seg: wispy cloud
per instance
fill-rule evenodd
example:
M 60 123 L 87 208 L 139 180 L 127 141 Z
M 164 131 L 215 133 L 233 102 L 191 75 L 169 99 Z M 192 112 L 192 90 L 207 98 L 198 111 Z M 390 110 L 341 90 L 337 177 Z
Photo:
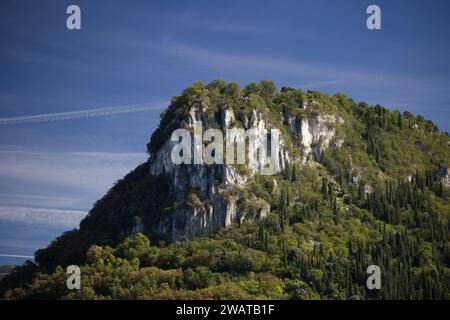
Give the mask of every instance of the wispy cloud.
M 423 76 L 419 79 L 400 74 L 396 74 L 370 69 L 370 64 L 362 66 L 352 65 L 335 65 L 331 66 L 324 62 L 305 61 L 300 57 L 296 59 L 280 56 L 266 56 L 255 53 L 229 52 L 217 51 L 194 46 L 170 39 L 166 39 L 158 43 L 150 43 L 142 41 L 141 45 L 151 50 L 155 50 L 177 59 L 188 62 L 221 74 L 231 74 L 235 79 L 243 75 L 252 75 L 252 77 L 265 77 L 271 79 L 290 79 L 296 82 L 287 85 L 300 85 L 305 82 L 308 86 L 315 86 L 321 84 L 330 87 L 332 83 L 340 91 L 339 85 L 343 85 L 355 91 L 362 89 L 393 96 L 410 96 L 412 92 L 419 97 L 426 95 L 437 94 L 447 89 L 450 84 L 447 79 Z
M 23 206 L 30 207 L 53 208 L 87 208 L 91 203 L 86 203 L 86 199 L 74 196 L 52 196 L 32 194 L 8 193 L 2 193 L 0 196 L 0 204 L 7 206 Z M 42 191 L 46 190 L 39 190 Z
M 12 150 L 0 150 L 0 250 L 6 253 L 13 253 L 28 254 L 39 247 L 43 247 L 53 238 L 65 230 L 76 228 L 92 206 L 115 182 L 138 165 L 146 160 L 147 156 L 144 152 L 140 153 L 78 152 L 35 152 L 16 148 Z
M 7 206 L 0 206 L 0 221 L 12 222 L 50 227 L 57 227 L 72 228 L 77 227 L 82 218 L 88 213 L 84 211 L 74 210 L 63 210 L 43 208 L 12 207 Z
M 122 177 L 139 164 L 145 161 L 148 156 L 144 153 L 73 152 L 35 152 L 24 150 L 2 150 L 0 154 L 0 189 L 1 193 L 26 194 L 36 194 L 39 190 L 38 196 L 67 197 L 82 199 L 84 209 L 109 189 L 116 180 Z M 56 198 L 52 206 L 50 199 L 40 200 L 34 199 L 33 203 L 45 201 L 50 207 L 57 208 L 56 204 L 67 204 L 62 208 L 67 208 L 68 202 Z M 16 190 L 12 190 L 10 186 L 14 186 Z M 5 200 L 5 197 L 0 197 L 0 200 Z M 73 203 L 69 208 L 74 208 Z
M 313 75 L 330 76 L 337 73 L 329 69 L 297 61 L 291 61 L 286 59 L 269 57 L 253 54 L 219 52 L 189 45 L 184 44 L 180 42 L 167 39 L 159 43 L 153 44 L 144 43 L 141 45 L 146 46 L 150 49 L 159 50 L 173 57 L 189 61 L 208 68 L 218 70 L 238 71 L 249 70 L 261 70 L 281 73 L 302 73 L 308 75 Z
M 0 253 L 0 257 L 15 258 L 21 258 L 34 259 L 34 256 L 24 255 L 8 254 L 4 254 Z
M 141 103 L 143 104 L 126 105 L 111 107 L 81 110 L 68 112 L 54 113 L 34 115 L 5 118 L 0 118 L 0 125 L 8 125 L 43 122 L 56 121 L 85 118 L 106 116 L 116 114 L 138 112 L 150 110 L 160 110 L 164 109 L 164 104 L 146 103 Z

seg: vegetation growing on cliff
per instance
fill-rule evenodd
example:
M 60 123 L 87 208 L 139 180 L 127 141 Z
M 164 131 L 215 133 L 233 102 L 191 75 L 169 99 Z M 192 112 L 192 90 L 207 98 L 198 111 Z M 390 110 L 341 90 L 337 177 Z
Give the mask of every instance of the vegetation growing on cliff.
M 138 298 L 159 299 L 187 298 L 242 299 L 246 298 L 297 299 L 355 299 L 359 298 L 406 299 L 449 299 L 450 285 L 450 189 L 442 182 L 441 169 L 450 166 L 449 136 L 423 117 L 356 102 L 342 94 L 331 95 L 283 87 L 279 92 L 271 81 L 264 81 L 241 88 L 237 84 L 216 80 L 207 85 L 198 82 L 173 99 L 171 105 L 161 116 L 160 126 L 152 136 L 148 149 L 150 153 L 159 149 L 174 128 L 181 126 L 191 105 L 203 103 L 209 116 L 221 120 L 221 110 L 231 108 L 236 116 L 233 126 L 243 126 L 255 108 L 274 126 L 279 128 L 290 150 L 301 150 L 300 140 L 282 115 L 300 119 L 318 115 L 331 115 L 340 120 L 330 124 L 343 144 L 325 149 L 315 160 L 305 163 L 287 163 L 284 171 L 274 176 L 253 176 L 245 185 L 237 186 L 233 192 L 248 210 L 258 210 L 269 204 L 272 212 L 264 219 L 234 226 L 207 237 L 172 243 L 151 234 L 136 235 L 134 239 L 125 238 L 137 220 L 148 226 L 155 223 L 175 205 L 165 175 L 149 176 L 146 162 L 117 183 L 94 207 L 78 229 L 65 233 L 48 247 L 35 253 L 37 265 L 29 263 L 4 279 L 0 285 L 0 292 L 7 298 Z M 69 264 L 82 264 L 82 290 L 70 292 L 66 289 L 64 267 Z M 383 287 L 379 292 L 366 289 L 366 267 L 371 264 L 379 265 L 382 270 Z M 198 207 L 204 203 L 193 193 L 187 193 L 184 205 Z

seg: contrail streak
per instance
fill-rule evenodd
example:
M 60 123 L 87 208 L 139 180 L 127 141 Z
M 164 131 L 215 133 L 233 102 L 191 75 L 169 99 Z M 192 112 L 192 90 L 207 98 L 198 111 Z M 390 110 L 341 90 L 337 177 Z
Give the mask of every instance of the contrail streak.
M 83 110 L 67 112 L 44 114 L 5 118 L 0 118 L 0 125 L 9 125 L 30 123 L 34 123 L 56 121 L 85 118 L 106 116 L 116 114 L 138 112 L 150 110 L 161 110 L 165 108 L 160 105 L 156 105 L 153 103 L 142 103 L 144 104 L 127 105 Z
M 34 256 L 22 255 L 6 254 L 0 254 L 0 257 L 4 257 L 17 258 L 27 258 L 34 259 Z

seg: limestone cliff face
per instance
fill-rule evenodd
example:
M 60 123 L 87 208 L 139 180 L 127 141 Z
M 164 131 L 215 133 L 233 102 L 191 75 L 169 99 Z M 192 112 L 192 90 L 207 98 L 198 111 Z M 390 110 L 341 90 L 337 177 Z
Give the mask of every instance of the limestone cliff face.
M 442 168 L 441 166 L 441 180 L 443 185 L 448 188 L 450 187 L 450 169 L 447 167 L 443 166 Z
M 270 211 L 270 205 L 257 198 L 250 200 L 258 204 L 257 209 L 251 212 L 242 205 L 242 201 L 233 191 L 234 186 L 244 187 L 247 180 L 254 175 L 261 174 L 267 164 L 259 158 L 257 152 L 250 152 L 246 155 L 247 159 L 244 172 L 237 170 L 235 165 L 225 163 L 209 165 L 199 164 L 185 164 L 177 165 L 172 162 L 171 157 L 172 148 L 179 142 L 172 142 L 169 136 L 164 144 L 157 151 L 150 154 L 150 175 L 167 174 L 170 181 L 170 188 L 175 197 L 176 204 L 168 214 L 154 226 L 150 232 L 163 235 L 170 235 L 171 240 L 180 240 L 210 233 L 233 224 L 237 224 L 245 220 L 259 219 L 266 216 Z M 299 119 L 289 118 L 285 119 L 294 133 L 301 137 L 303 149 L 301 160 L 288 153 L 285 140 L 280 136 L 278 153 L 274 155 L 275 162 L 274 170 L 276 174 L 282 171 L 288 162 L 305 162 L 310 155 L 315 160 L 319 159 L 321 152 L 331 144 L 335 135 L 334 130 L 327 124 L 338 121 L 332 116 L 314 116 L 310 118 Z M 188 125 L 188 129 L 193 129 L 195 122 L 201 121 L 205 127 L 218 128 L 223 130 L 231 128 L 236 117 L 233 110 L 223 107 L 218 118 L 207 113 L 207 105 L 199 104 L 192 107 L 187 114 L 185 121 Z M 262 135 L 262 131 L 274 129 L 273 125 L 263 117 L 261 113 L 253 110 L 250 116 L 243 120 L 244 129 L 251 129 Z M 193 143 L 193 152 L 202 152 L 198 150 L 198 144 Z M 248 150 L 256 150 L 256 146 L 253 148 L 249 146 Z M 254 143 L 249 138 L 248 144 Z
M 333 124 L 342 124 L 343 120 L 340 118 L 333 115 L 323 115 L 313 114 L 308 117 L 300 117 L 291 115 L 285 111 L 282 115 L 284 123 L 289 126 L 291 131 L 300 136 L 301 142 L 303 149 L 301 154 L 303 164 L 309 160 L 319 161 L 322 153 L 325 149 L 331 146 L 338 147 L 342 146 L 343 140 L 341 139 L 335 139 L 336 134 L 334 129 L 332 127 Z

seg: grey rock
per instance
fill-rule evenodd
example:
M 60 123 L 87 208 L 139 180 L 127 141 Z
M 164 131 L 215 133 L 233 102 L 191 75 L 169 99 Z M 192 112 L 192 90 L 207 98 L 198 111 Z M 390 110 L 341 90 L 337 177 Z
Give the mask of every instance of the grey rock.
M 171 151 L 176 142 L 171 142 L 169 137 L 160 149 L 150 155 L 150 162 L 149 175 L 158 175 L 164 172 L 168 175 L 171 192 L 175 195 L 177 205 L 149 231 L 155 234 L 168 235 L 173 240 L 181 240 L 211 233 L 234 224 L 241 223 L 245 220 L 253 220 L 262 218 L 270 214 L 270 205 L 263 203 L 262 207 L 255 211 L 250 211 L 243 207 L 239 199 L 233 192 L 233 186 L 243 186 L 250 177 L 261 173 L 266 163 L 260 160 L 255 152 L 248 154 L 247 170 L 245 174 L 237 172 L 234 166 L 226 163 L 211 165 L 175 165 L 171 160 Z M 332 116 L 318 115 L 308 118 L 298 119 L 284 114 L 284 120 L 288 123 L 291 130 L 299 135 L 304 149 L 303 159 L 312 154 L 313 160 L 318 160 L 323 150 L 329 146 L 335 136 L 335 131 L 327 124 L 338 121 L 343 121 Z M 210 115 L 206 116 L 204 103 L 191 107 L 185 122 L 193 128 L 194 121 L 202 121 L 206 127 L 215 127 L 219 124 Z M 245 119 L 245 127 L 255 130 L 259 133 L 273 129 L 272 124 L 263 118 L 262 114 L 253 109 L 251 117 Z M 283 170 L 286 163 L 300 161 L 295 159 L 289 154 L 284 141 L 281 136 L 279 153 L 275 155 L 276 160 L 275 171 L 277 173 Z M 234 111 L 225 107 L 220 112 L 222 130 L 228 129 L 235 119 Z M 193 206 L 186 202 L 186 194 L 193 191 L 200 201 Z M 193 145 L 194 152 L 199 152 L 198 146 Z M 250 146 L 249 150 L 257 149 Z

